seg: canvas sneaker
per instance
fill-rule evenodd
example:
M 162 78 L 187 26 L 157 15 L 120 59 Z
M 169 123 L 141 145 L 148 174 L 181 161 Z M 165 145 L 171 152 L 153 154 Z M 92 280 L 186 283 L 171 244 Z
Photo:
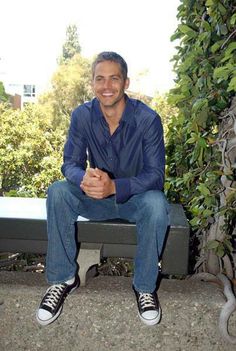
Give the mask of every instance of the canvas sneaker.
M 71 284 L 64 283 L 58 284 L 53 285 L 48 288 L 40 304 L 36 314 L 36 318 L 39 324 L 44 326 L 49 324 L 56 320 L 59 316 L 62 311 L 64 301 L 68 294 L 75 290 L 79 285 L 79 278 L 80 277 L 76 276 L 73 283 Z
M 146 293 L 138 292 L 133 285 L 134 294 L 135 292 L 138 307 L 139 315 L 140 319 L 147 325 L 149 326 L 154 325 L 160 322 L 161 316 L 161 309 L 156 292 L 150 293 Z

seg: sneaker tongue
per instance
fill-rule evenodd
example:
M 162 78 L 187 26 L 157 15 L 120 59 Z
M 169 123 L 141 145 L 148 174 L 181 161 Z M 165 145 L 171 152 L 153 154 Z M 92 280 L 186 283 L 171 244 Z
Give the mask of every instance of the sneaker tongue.
M 75 277 L 74 277 L 70 279 L 65 282 L 67 285 L 72 285 L 75 281 Z

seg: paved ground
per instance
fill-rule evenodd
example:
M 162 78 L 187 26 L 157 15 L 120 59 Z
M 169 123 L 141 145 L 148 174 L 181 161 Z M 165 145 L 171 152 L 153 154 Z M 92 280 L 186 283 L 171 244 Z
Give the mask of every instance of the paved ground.
M 185 280 L 162 280 L 159 291 L 163 314 L 161 322 L 158 326 L 148 327 L 142 324 L 137 315 L 136 304 L 131 287 L 131 279 L 124 277 L 99 276 L 89 280 L 87 286 L 79 289 L 66 300 L 63 312 L 59 319 L 49 326 L 45 327 L 38 325 L 35 319 L 35 311 L 47 285 L 42 274 L 17 272 L 0 272 L 0 351 L 31 351 L 38 350 L 59 351 L 63 350 L 70 351 L 152 351 L 156 350 L 169 351 L 199 350 L 210 351 L 236 351 L 236 346 L 225 342 L 220 336 L 217 324 L 220 311 L 225 301 L 220 288 L 216 284 Z M 230 319 L 230 331 L 236 335 L 236 312 Z

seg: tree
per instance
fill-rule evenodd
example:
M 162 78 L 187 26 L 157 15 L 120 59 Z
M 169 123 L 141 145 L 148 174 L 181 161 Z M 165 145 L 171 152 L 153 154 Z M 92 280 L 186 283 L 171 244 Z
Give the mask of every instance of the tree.
M 168 129 L 168 125 L 174 117 L 177 117 L 178 113 L 178 108 L 172 105 L 168 102 L 168 95 L 166 94 L 162 95 L 158 94 L 156 94 L 152 100 L 151 105 L 151 106 L 160 116 L 161 117 L 164 129 L 165 135 L 167 135 Z
M 235 162 L 236 140 L 235 134 L 236 104 L 234 98 L 236 90 L 236 60 L 235 25 L 236 21 L 235 2 L 228 0 L 221 1 L 205 0 L 198 1 L 184 0 L 178 8 L 178 16 L 180 23 L 172 39 L 179 39 L 178 53 L 173 58 L 177 75 L 177 85 L 170 93 L 170 101 L 178 107 L 179 111 L 178 116 L 173 118 L 168 126 L 167 161 L 167 177 L 166 190 L 169 198 L 173 201 L 183 202 L 194 233 L 192 240 L 199 243 L 199 257 L 195 269 L 216 274 L 222 270 L 232 279 L 235 275 L 235 257 L 232 251 L 232 236 L 235 228 L 236 218 L 236 166 Z
M 45 196 L 47 187 L 55 180 L 62 178 L 61 169 L 64 142 L 72 110 L 80 104 L 87 100 L 91 99 L 92 95 L 90 80 L 91 76 L 90 69 L 91 65 L 89 61 L 81 56 L 76 26 L 69 26 L 67 30 L 67 41 L 63 47 L 63 59 L 52 79 L 52 89 L 39 98 L 39 104 L 29 105 L 22 110 L 14 110 L 5 103 L 0 103 L 0 113 L 1 117 L 0 122 L 1 135 L 0 144 L 0 190 L 1 194 L 10 194 L 24 196 Z
M 47 105 L 53 117 L 54 125 L 62 124 L 64 129 L 67 129 L 72 110 L 80 104 L 91 99 L 92 95 L 91 86 L 91 73 L 90 69 L 91 65 L 88 59 L 83 58 L 80 54 L 75 54 L 72 59 L 68 60 L 66 64 L 61 64 L 53 76 L 52 81 L 52 87 L 50 91 L 42 96 L 39 100 L 42 105 Z
M 22 111 L 18 110 L 14 110 L 7 105 L 2 103 L 0 106 L 0 113 L 1 117 L 0 122 L 1 135 L 0 142 L 0 190 L 3 195 L 12 194 L 16 196 L 45 196 L 47 187 L 55 180 L 62 178 L 60 167 L 62 163 L 62 150 L 65 138 L 63 131 L 58 128 L 54 130 L 47 112 L 43 107 L 35 104 L 29 105 Z
M 8 100 L 8 95 L 6 94 L 4 86 L 2 82 L 0 80 L 0 103 L 3 102 L 9 101 Z
M 73 58 L 76 54 L 81 53 L 81 47 L 79 43 L 78 30 L 76 25 L 75 24 L 73 25 L 69 25 L 66 30 L 66 40 L 63 46 L 62 51 L 62 55 L 59 59 L 59 63 L 62 64 L 67 62 Z

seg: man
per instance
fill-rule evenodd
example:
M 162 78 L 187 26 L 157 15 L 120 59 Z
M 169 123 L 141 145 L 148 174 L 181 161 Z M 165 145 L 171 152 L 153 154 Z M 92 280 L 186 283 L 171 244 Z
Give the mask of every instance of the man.
M 46 325 L 52 322 L 60 315 L 64 301 L 67 295 L 79 286 L 76 259 L 77 254 L 75 238 L 75 225 L 78 215 L 97 221 L 115 218 L 121 218 L 136 223 L 137 231 L 137 247 L 133 283 L 133 289 L 136 296 L 140 318 L 146 325 L 153 325 L 159 322 L 161 317 L 161 310 L 156 292 L 156 285 L 158 274 L 158 265 L 168 224 L 168 205 L 163 192 L 165 157 L 163 137 L 163 131 L 160 118 L 156 113 L 140 101 L 129 98 L 124 92 L 129 86 L 129 80 L 127 76 L 127 64 L 121 56 L 113 52 L 103 52 L 98 55 L 92 67 L 92 86 L 96 98 L 76 108 L 72 114 L 68 137 L 64 150 L 64 162 L 61 170 L 67 180 L 56 182 L 49 187 L 47 202 L 48 234 L 48 247 L 46 265 L 47 280 L 51 285 L 45 294 L 37 312 L 37 320 L 42 325 Z

